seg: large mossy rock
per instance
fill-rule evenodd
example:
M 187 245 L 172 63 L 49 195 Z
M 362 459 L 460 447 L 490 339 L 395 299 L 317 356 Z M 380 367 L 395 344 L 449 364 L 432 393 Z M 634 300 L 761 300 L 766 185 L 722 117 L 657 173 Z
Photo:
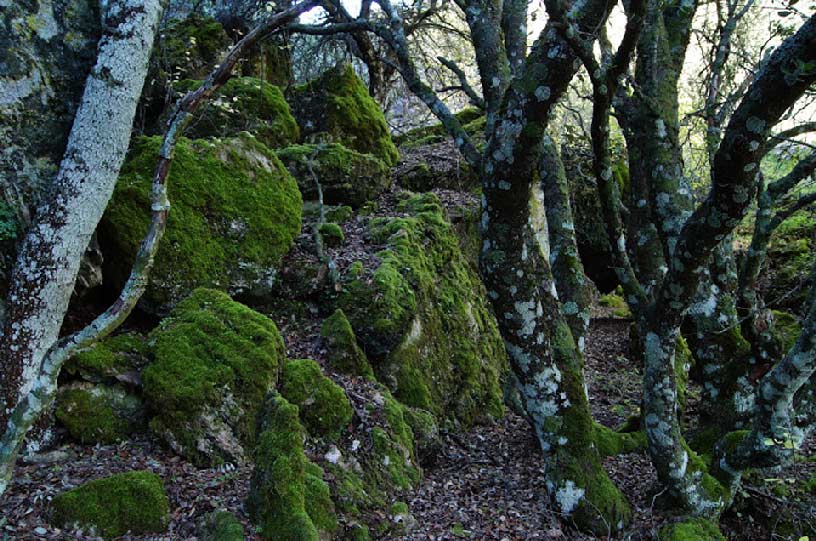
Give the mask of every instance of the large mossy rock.
M 146 421 L 143 401 L 138 395 L 132 394 L 120 386 L 99 385 L 85 382 L 76 382 L 59 388 L 56 400 L 56 417 L 68 430 L 72 437 L 85 444 L 93 444 L 97 443 L 108 444 L 125 440 L 130 434 L 146 429 Z
M 338 308 L 332 315 L 325 320 L 321 328 L 321 337 L 326 345 L 328 363 L 335 370 L 341 373 L 373 378 L 373 371 L 363 351 L 359 346 L 355 335 L 350 323 L 342 310 Z
M 339 142 L 361 153 L 374 155 L 389 166 L 396 164 L 399 154 L 392 140 L 382 111 L 373 98 L 369 94 L 366 85 L 354 72 L 350 65 L 339 65 L 327 71 L 320 77 L 306 84 L 295 88 L 291 98 L 294 113 L 300 126 L 303 137 L 307 139 L 315 138 L 328 142 Z
M 375 198 L 391 186 L 390 169 L 384 162 L 370 154 L 362 154 L 337 143 L 329 144 L 315 144 L 293 145 L 277 151 L 277 155 L 297 181 L 304 199 L 309 200 L 318 200 L 318 193 L 314 175 L 320 183 L 325 204 L 346 204 L 356 208 Z
M 272 151 L 248 134 L 242 134 L 236 138 L 220 141 L 180 139 L 168 180 L 171 206 L 166 231 L 150 274 L 149 285 L 139 305 L 147 311 L 163 315 L 196 287 L 209 287 L 223 290 L 233 295 L 261 298 L 270 293 L 276 276 L 276 268 L 301 230 L 302 201 L 296 183 Z M 98 230 L 106 262 L 106 282 L 118 291 L 128 277 L 136 253 L 149 224 L 151 181 L 161 141 L 158 137 L 136 139 L 123 167 L 115 192 Z
M 63 528 L 82 529 L 88 534 L 99 536 L 108 539 L 121 536 L 129 532 L 135 535 L 150 533 L 159 533 L 164 531 L 169 521 L 169 502 L 160 478 L 156 474 L 146 471 L 134 471 L 92 481 L 55 497 L 52 503 L 53 513 L 53 523 Z
M 296 142 L 300 135 L 299 128 L 280 89 L 260 79 L 249 77 L 232 78 L 220 89 L 216 96 L 199 111 L 184 132 L 189 138 L 222 137 L 234 136 L 243 131 L 251 132 L 256 139 L 270 148 L 280 148 Z M 186 80 L 176 85 L 178 90 L 185 92 L 198 88 L 202 81 Z
M 247 506 L 250 515 L 259 527 L 263 539 L 282 541 L 314 541 L 329 538 L 338 527 L 333 503 L 327 486 L 323 479 L 323 470 L 307 458 L 304 451 L 304 441 L 306 433 L 300 420 L 298 408 L 276 393 L 270 393 L 259 416 L 258 436 L 254 456 L 255 467 L 253 472 Z
M 415 196 L 403 194 L 398 210 L 402 217 L 377 217 L 369 222 L 371 242 L 384 247 L 377 255 L 378 267 L 368 269 L 361 261 L 351 265 L 341 278 L 342 289 L 334 302 L 347 316 L 379 379 L 391 388 L 396 398 L 405 404 L 430 411 L 440 418 L 456 419 L 466 425 L 491 416 L 500 416 L 503 411 L 500 381 L 507 367 L 506 354 L 495 319 L 487 303 L 485 290 L 474 269 L 462 254 L 458 239 L 434 194 Z
M 146 401 L 156 415 L 149 426 L 176 452 L 199 466 L 213 466 L 224 462 L 241 463 L 247 458 L 254 440 L 256 415 L 267 393 L 277 383 L 277 376 L 285 357 L 283 342 L 275 324 L 264 316 L 232 300 L 224 293 L 200 288 L 179 304 L 151 335 L 154 346 L 154 359 L 142 373 Z

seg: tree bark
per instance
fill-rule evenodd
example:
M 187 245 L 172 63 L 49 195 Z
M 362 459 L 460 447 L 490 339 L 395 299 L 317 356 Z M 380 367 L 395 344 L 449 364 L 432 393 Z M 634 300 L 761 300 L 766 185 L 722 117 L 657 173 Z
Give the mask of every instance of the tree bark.
M 110 4 L 106 17 L 108 31 L 100 40 L 96 64 L 88 78 L 81 103 L 77 112 L 65 154 L 50 194 L 40 206 L 33 224 L 21 247 L 12 277 L 8 315 L 0 353 L 5 363 L 0 378 L 4 403 L 0 415 L 0 426 L 31 422 L 28 418 L 8 418 L 16 404 L 29 395 L 36 400 L 45 401 L 47 386 L 40 373 L 44 358 L 56 342 L 74 285 L 81 257 L 90 240 L 111 195 L 128 146 L 135 111 L 146 73 L 148 59 L 162 8 L 161 0 L 120 0 Z M 4 449 L 0 479 L 0 493 L 4 488 L 10 473 L 7 463 L 8 449 Z

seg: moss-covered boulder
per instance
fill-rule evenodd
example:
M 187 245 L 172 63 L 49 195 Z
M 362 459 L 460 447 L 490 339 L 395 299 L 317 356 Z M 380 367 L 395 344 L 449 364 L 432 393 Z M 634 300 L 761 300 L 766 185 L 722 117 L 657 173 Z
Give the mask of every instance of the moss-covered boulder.
M 82 529 L 87 533 L 108 539 L 124 535 L 129 532 L 135 535 L 150 533 L 159 533 L 164 531 L 169 521 L 169 503 L 161 480 L 156 474 L 146 471 L 134 471 L 92 481 L 55 497 L 52 503 L 54 524 L 67 529 Z
M 142 376 L 147 403 L 156 414 L 149 426 L 176 452 L 198 465 L 211 466 L 226 462 L 240 463 L 246 459 L 254 441 L 256 415 L 267 393 L 275 384 L 285 356 L 283 341 L 274 323 L 264 316 L 232 300 L 225 293 L 199 288 L 190 297 L 179 304 L 151 335 L 154 346 L 154 359 L 144 370 Z
M 373 371 L 364 353 L 358 344 L 352 327 L 342 309 L 337 309 L 332 315 L 325 320 L 321 328 L 321 336 L 324 340 L 327 348 L 327 356 L 330 366 L 339 372 L 351 375 L 357 375 L 367 377 L 373 377 Z
M 174 85 L 183 79 L 203 79 L 215 66 L 233 42 L 218 21 L 213 18 L 194 13 L 183 19 L 169 19 L 163 22 L 154 44 L 149 63 L 148 71 L 138 108 L 136 119 L 136 127 L 147 133 L 160 133 L 163 127 L 159 120 L 179 91 L 174 89 Z
M 243 526 L 236 516 L 230 512 L 221 510 L 209 513 L 203 518 L 199 526 L 199 533 L 198 537 L 199 541 L 244 541 L 245 539 Z
M 327 538 L 339 528 L 328 486 L 323 480 L 323 471 L 306 457 L 304 450 L 305 431 L 299 419 L 298 408 L 276 393 L 272 393 L 266 400 L 259 418 L 259 431 L 254 456 L 255 467 L 252 476 L 249 496 L 246 503 L 247 509 L 254 522 L 258 525 L 262 538 L 280 541 L 316 541 Z
M 387 509 L 397 492 L 415 487 L 422 476 L 416 453 L 415 435 L 409 420 L 409 408 L 394 399 L 388 390 L 375 384 L 369 391 L 368 400 L 364 406 L 367 418 L 363 430 L 354 432 L 326 453 L 322 465 L 327 472 L 336 509 L 344 517 L 346 525 L 365 524 L 366 518 L 372 513 L 377 516 Z
M 169 175 L 169 198 L 171 203 L 165 236 L 162 241 L 140 306 L 147 311 L 163 314 L 198 286 L 216 288 L 237 296 L 262 297 L 270 294 L 276 275 L 276 268 L 300 231 L 302 202 L 296 183 L 273 153 L 249 134 L 242 134 L 238 137 L 222 141 L 180 139 Z M 118 290 L 128 277 L 135 255 L 149 224 L 151 181 L 161 141 L 156 137 L 138 139 L 134 142 L 110 203 L 98 230 L 106 262 L 106 282 Z
M 344 427 L 350 422 L 353 411 L 343 388 L 324 375 L 319 365 L 313 360 L 304 359 L 302 360 L 289 360 L 284 364 L 280 392 L 285 399 L 299 408 L 300 417 L 310 435 L 331 440 L 336 439 Z
M 249 77 L 238 77 L 229 80 L 218 92 L 215 97 L 200 110 L 185 131 L 185 135 L 191 138 L 222 137 L 234 136 L 243 131 L 251 132 L 257 140 L 271 148 L 283 147 L 298 141 L 300 133 L 298 126 L 280 89 L 260 79 Z M 184 93 L 199 87 L 202 81 L 186 80 L 176 85 L 177 90 Z
M 106 444 L 124 440 L 131 434 L 146 429 L 146 420 L 143 400 L 137 395 L 129 393 L 120 386 L 99 385 L 85 382 L 76 382 L 59 388 L 56 400 L 56 409 L 55 413 L 57 420 L 67 428 L 72 437 L 85 444 L 101 443 Z
M 369 222 L 370 241 L 384 248 L 377 254 L 378 266 L 367 268 L 361 261 L 351 265 L 341 278 L 342 288 L 334 302 L 347 316 L 379 379 L 387 384 L 399 400 L 410 406 L 424 409 L 441 418 L 455 419 L 466 424 L 503 413 L 501 380 L 507 365 L 505 350 L 493 315 L 487 303 L 485 290 L 474 269 L 462 254 L 459 242 L 437 198 L 431 194 L 416 196 L 403 194 L 399 207 L 400 217 L 377 217 Z
M 338 143 L 293 145 L 277 151 L 277 155 L 297 181 L 304 199 L 309 200 L 318 200 L 318 193 L 314 175 L 320 182 L 324 203 L 331 204 L 343 204 L 358 207 L 367 201 L 374 199 L 391 186 L 390 168 L 381 160 L 370 154 L 363 154 Z
M 351 65 L 339 65 L 327 71 L 320 77 L 306 84 L 295 88 L 291 98 L 294 113 L 305 139 L 320 139 L 325 142 L 338 142 L 361 153 L 372 154 L 390 166 L 397 162 L 399 154 L 392 140 L 382 111 L 368 92 L 367 85 L 355 74 Z
M 110 337 L 96 343 L 88 349 L 77 353 L 66 362 L 63 368 L 63 373 L 94 383 L 121 383 L 137 387 L 139 383 L 139 374 L 141 370 L 149 361 L 150 348 L 146 338 L 136 333 L 128 332 Z

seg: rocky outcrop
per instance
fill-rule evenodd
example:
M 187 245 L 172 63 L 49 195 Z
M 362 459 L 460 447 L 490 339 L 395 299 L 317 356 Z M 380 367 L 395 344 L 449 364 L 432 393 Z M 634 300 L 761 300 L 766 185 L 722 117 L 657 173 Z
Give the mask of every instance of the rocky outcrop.
M 356 208 L 377 197 L 391 187 L 390 168 L 381 160 L 370 154 L 362 154 L 337 143 L 293 145 L 277 151 L 277 155 L 297 181 L 302 195 L 307 200 L 318 200 L 316 181 L 320 183 L 324 203 L 333 205 L 344 204 Z
M 270 292 L 275 280 L 277 266 L 300 231 L 302 206 L 297 184 L 272 151 L 247 133 L 222 141 L 192 140 L 183 139 L 179 142 L 169 177 L 169 198 L 171 203 L 166 232 L 159 249 L 146 292 L 139 303 L 142 308 L 153 313 L 164 314 L 197 287 L 208 287 L 251 298 L 262 298 Z M 105 280 L 112 287 L 118 289 L 125 281 L 150 219 L 150 190 L 152 175 L 161 141 L 158 137 L 136 139 L 124 166 L 114 194 L 98 230 L 106 262 Z
M 151 334 L 153 360 L 142 373 L 146 402 L 154 414 L 149 427 L 174 451 L 199 466 L 212 466 L 227 462 L 242 463 L 249 458 L 255 439 L 255 418 L 268 391 L 275 386 L 285 357 L 282 339 L 274 323 L 264 316 L 232 300 L 225 294 L 214 290 L 198 289 L 174 309 Z
M 397 162 L 399 154 L 392 140 L 382 111 L 370 95 L 364 82 L 357 77 L 350 65 L 339 65 L 324 73 L 321 77 L 293 90 L 290 100 L 303 137 L 306 141 L 338 142 L 363 154 L 371 154 L 389 166 L 393 165 Z
M 416 196 L 404 193 L 396 211 L 401 217 L 376 217 L 369 220 L 368 230 L 372 243 L 382 246 L 375 260 L 359 261 L 349 266 L 341 278 L 341 286 L 333 304 L 345 312 L 379 380 L 385 383 L 403 404 L 429 411 L 439 418 L 466 424 L 503 414 L 501 380 L 506 370 L 506 353 L 493 315 L 486 301 L 486 293 L 473 267 L 463 255 L 457 238 L 436 197 L 431 194 Z

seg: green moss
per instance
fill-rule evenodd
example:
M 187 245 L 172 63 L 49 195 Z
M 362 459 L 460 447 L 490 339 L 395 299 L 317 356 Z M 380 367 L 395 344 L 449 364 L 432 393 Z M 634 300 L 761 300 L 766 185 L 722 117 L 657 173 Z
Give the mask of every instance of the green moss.
M 439 122 L 433 124 L 413 129 L 405 133 L 395 137 L 395 142 L 400 146 L 404 146 L 408 148 L 441 142 L 449 136 L 446 128 Z M 456 113 L 454 115 L 463 126 L 468 133 L 475 131 L 474 127 L 481 121 L 482 131 L 486 117 L 480 109 L 473 107 L 467 107 Z
M 297 141 L 301 133 L 280 88 L 262 80 L 250 77 L 237 77 L 231 79 L 221 87 L 215 97 L 203 107 L 185 131 L 186 135 L 193 139 L 211 137 L 224 137 L 233 136 L 244 131 L 250 132 L 262 143 L 271 148 L 284 147 Z M 176 88 L 179 92 L 186 93 L 199 87 L 202 81 L 186 80 L 177 84 Z
M 205 76 L 217 63 L 221 54 L 232 44 L 230 39 L 219 22 L 215 18 L 192 14 L 185 19 L 172 22 L 163 31 L 152 61 L 157 63 L 167 75 L 176 78 L 200 78 Z
M 156 474 L 146 471 L 134 471 L 92 481 L 55 497 L 52 503 L 54 524 L 67 528 L 80 528 L 108 539 L 130 533 L 137 535 L 147 533 L 158 533 L 164 531 L 169 520 L 169 503 L 160 479 Z
M 337 143 L 291 145 L 277 151 L 277 155 L 297 181 L 305 200 L 318 200 L 318 193 L 314 176 L 320 182 L 324 204 L 345 204 L 358 207 L 367 201 L 375 198 L 390 187 L 392 183 L 388 165 L 376 156 L 362 153 Z
M 781 350 L 785 353 L 791 349 L 799 337 L 801 330 L 801 324 L 796 316 L 786 312 L 773 310 L 774 321 L 773 332 L 775 338 L 781 346 Z
M 341 206 L 331 207 L 326 210 L 325 215 L 327 220 L 337 223 L 343 223 L 349 221 L 353 215 L 353 208 L 347 205 L 343 205 Z
M 296 183 L 271 151 L 247 134 L 220 142 L 179 140 L 168 181 L 171 206 L 165 235 L 161 243 L 147 289 L 142 299 L 142 306 L 156 312 L 165 312 L 197 286 L 211 287 L 248 295 L 262 296 L 268 291 L 277 266 L 300 232 L 302 203 Z M 161 143 L 160 137 L 136 139 L 124 165 L 113 196 L 98 231 L 106 262 L 106 278 L 114 288 L 121 287 L 128 276 L 136 253 L 149 224 L 151 181 Z
M 321 336 L 326 340 L 328 363 L 336 370 L 346 374 L 363 376 L 367 378 L 373 378 L 373 371 L 364 353 L 358 344 L 350 323 L 341 309 L 337 309 L 330 317 L 325 320 L 321 328 Z
M 17 216 L 12 207 L 3 201 L 0 201 L 0 242 L 9 241 L 16 239 L 18 231 Z
M 179 452 L 198 464 L 210 464 L 240 458 L 229 456 L 228 450 L 216 448 L 210 453 L 202 452 L 207 436 L 204 432 L 211 422 L 206 419 L 209 414 L 225 421 L 237 439 L 244 444 L 252 444 L 255 416 L 268 389 L 274 384 L 285 353 L 282 339 L 274 323 L 264 316 L 232 300 L 225 294 L 214 290 L 198 289 L 172 312 L 151 335 L 154 342 L 155 359 L 142 373 L 145 398 L 157 414 L 150 425 Z
M 623 292 L 621 286 L 618 286 L 615 291 L 601 296 L 599 300 L 600 305 L 612 309 L 614 315 L 621 318 L 631 318 L 632 316 L 627 303 L 626 302 L 623 297 Z
M 81 376 L 85 380 L 97 382 L 114 379 L 118 375 L 137 368 L 146 362 L 149 355 L 149 347 L 144 337 L 138 334 L 129 332 L 113 336 L 96 343 L 88 349 L 80 352 L 69 359 L 64 366 L 64 371 L 69 374 Z
M 599 453 L 603 456 L 612 456 L 634 452 L 642 450 L 647 447 L 647 442 L 645 432 L 641 431 L 633 432 L 620 432 L 616 431 L 595 422 L 594 427 L 594 441 Z
M 226 511 L 219 511 L 208 514 L 205 518 L 201 533 L 199 536 L 200 541 L 244 541 L 245 538 L 243 525 L 233 513 Z
M 338 224 L 327 222 L 319 225 L 318 232 L 326 245 L 331 246 L 339 246 L 344 242 L 345 238 L 344 232 Z
M 660 532 L 659 540 L 663 541 L 725 541 L 726 538 L 721 533 L 717 524 L 709 520 L 702 518 L 693 518 L 680 522 L 664 527 Z
M 130 434 L 145 429 L 143 403 L 139 397 L 129 394 L 119 387 L 99 386 L 87 383 L 77 383 L 59 388 L 56 403 L 55 416 L 68 430 L 72 437 L 85 444 L 101 443 L 105 444 L 118 442 L 126 439 Z
M 348 317 L 379 378 L 391 384 L 396 397 L 405 404 L 427 410 L 441 418 L 457 419 L 465 424 L 503 413 L 500 379 L 506 368 L 506 354 L 495 320 L 486 303 L 484 288 L 462 253 L 458 241 L 434 194 L 424 194 L 420 196 L 405 196 L 400 204 L 401 218 L 373 218 L 369 226 L 372 242 L 384 246 L 378 254 L 379 266 L 373 270 L 353 265 L 344 276 L 336 303 Z
M 247 506 L 250 516 L 260 526 L 262 538 L 283 541 L 316 541 L 321 538 L 321 533 L 330 534 L 338 528 L 331 500 L 327 498 L 328 490 L 322 480 L 322 470 L 309 462 L 304 453 L 305 431 L 299 420 L 298 408 L 279 395 L 273 394 L 267 398 L 260 420 L 258 442 L 255 452 L 255 463 Z
M 290 360 L 285 363 L 282 378 L 281 394 L 290 402 L 300 407 L 301 418 L 310 435 L 333 440 L 337 438 L 345 426 L 350 422 L 353 412 L 351 405 L 342 388 L 323 374 L 319 365 L 313 360 Z
M 355 73 L 350 65 L 341 65 L 327 71 L 319 78 L 295 89 L 293 95 L 294 108 L 304 136 L 326 133 L 330 138 L 362 153 L 373 155 L 390 166 L 396 164 L 399 154 L 390 136 L 383 112 L 369 94 L 366 85 Z

